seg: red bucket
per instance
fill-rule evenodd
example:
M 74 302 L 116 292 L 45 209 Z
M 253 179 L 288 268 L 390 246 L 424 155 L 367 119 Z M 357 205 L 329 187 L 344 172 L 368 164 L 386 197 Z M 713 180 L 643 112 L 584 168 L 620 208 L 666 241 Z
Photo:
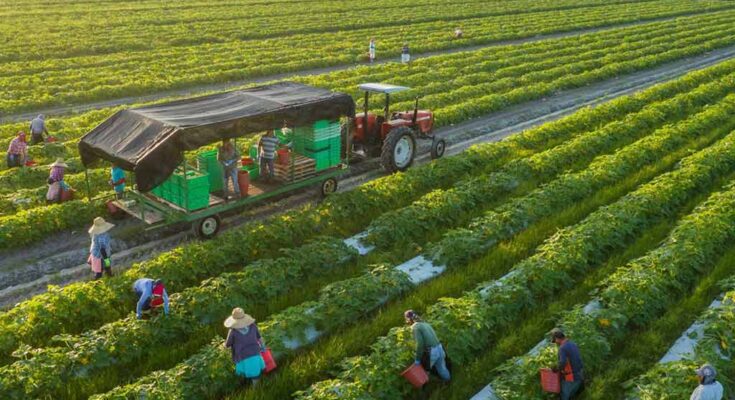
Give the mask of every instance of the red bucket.
M 238 185 L 240 190 L 241 196 L 246 196 L 248 193 L 250 179 L 249 178 L 249 172 L 244 170 L 239 170 L 238 173 Z
M 267 348 L 264 352 L 261 352 L 261 355 L 263 358 L 266 366 L 264 372 L 268 373 L 274 370 L 277 366 L 275 361 L 272 355 L 271 349 Z
M 36 164 L 36 162 L 32 160 L 28 160 L 25 162 L 25 166 L 30 167 L 35 166 Z
M 284 165 L 286 165 L 290 164 L 290 157 L 289 150 L 287 149 L 280 149 L 277 151 L 278 155 L 278 163 Z
M 561 388 L 560 381 L 560 373 L 555 372 L 548 368 L 540 368 L 540 377 L 542 389 L 544 392 L 551 393 L 560 393 Z
M 254 162 L 252 158 L 248 157 L 243 157 L 241 161 L 241 165 L 244 166 L 250 165 L 254 164 Z
M 48 136 L 46 140 L 46 142 L 50 143 L 54 143 L 58 141 L 57 140 L 54 136 Z
M 67 189 L 69 190 L 62 190 L 61 193 L 61 201 L 63 202 L 73 200 L 75 191 L 71 188 Z
M 420 388 L 428 382 L 429 378 L 426 372 L 422 366 L 417 364 L 413 364 L 401 373 L 402 376 L 416 388 Z

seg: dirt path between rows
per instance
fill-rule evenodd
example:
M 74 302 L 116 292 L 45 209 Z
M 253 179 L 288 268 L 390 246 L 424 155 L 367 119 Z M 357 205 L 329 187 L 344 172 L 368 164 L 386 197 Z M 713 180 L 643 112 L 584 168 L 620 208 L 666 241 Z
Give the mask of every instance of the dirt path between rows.
M 498 141 L 510 135 L 541 124 L 558 119 L 583 107 L 590 106 L 646 88 L 650 86 L 682 75 L 688 72 L 710 66 L 727 59 L 735 58 L 735 45 L 698 56 L 669 63 L 656 68 L 604 81 L 581 88 L 560 92 L 547 98 L 510 107 L 501 111 L 457 125 L 438 129 L 437 134 L 448 141 L 447 155 L 457 154 L 475 143 Z M 7 307 L 29 297 L 45 291 L 48 284 L 62 285 L 89 278 L 90 273 L 85 262 L 88 240 L 84 230 L 75 232 L 63 232 L 52 236 L 42 243 L 25 248 L 0 254 L 0 307 Z M 194 237 L 189 229 L 163 231 L 143 232 L 141 224 L 134 220 L 126 220 L 118 223 L 113 260 L 116 271 L 120 272 L 134 263 L 144 261 L 190 240 Z M 251 220 L 264 218 L 291 208 L 317 201 L 318 197 L 315 190 L 303 190 L 276 202 L 225 218 L 223 229 L 231 229 Z M 363 183 L 382 175 L 377 160 L 369 160 L 354 165 L 351 174 L 340 182 L 340 191 L 349 190 Z M 428 162 L 430 142 L 420 142 L 417 164 Z
M 105 108 L 128 104 L 136 104 L 150 102 L 169 97 L 187 97 L 217 91 L 222 91 L 247 85 L 289 79 L 296 77 L 310 76 L 348 69 L 359 65 L 368 66 L 400 61 L 399 57 L 394 57 L 377 61 L 373 64 L 358 63 L 319 68 L 251 78 L 223 83 L 210 84 L 180 89 L 161 91 L 151 95 L 125 97 L 71 106 L 52 107 L 33 111 L 18 113 L 0 117 L 0 123 L 5 123 L 30 120 L 39 114 L 51 116 L 73 113 L 78 113 L 95 109 Z M 696 15 L 700 13 L 691 13 L 684 15 L 654 18 L 645 20 L 586 29 L 569 31 L 501 41 L 480 45 L 448 49 L 412 55 L 413 60 L 429 57 L 490 48 L 509 45 L 516 45 L 546 40 L 557 39 L 656 22 L 672 20 L 677 18 Z M 709 13 L 709 11 L 702 11 L 701 13 Z

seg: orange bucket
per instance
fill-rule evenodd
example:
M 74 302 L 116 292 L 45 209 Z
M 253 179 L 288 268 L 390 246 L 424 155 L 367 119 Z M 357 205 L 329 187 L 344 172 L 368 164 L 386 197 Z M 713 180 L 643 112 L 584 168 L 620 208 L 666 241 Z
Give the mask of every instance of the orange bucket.
M 289 150 L 287 149 L 279 149 L 278 151 L 277 149 L 278 159 L 278 163 L 283 165 L 287 165 L 290 164 L 290 157 Z
M 246 196 L 248 193 L 250 179 L 249 178 L 249 172 L 244 170 L 239 170 L 238 173 L 238 185 L 240 190 L 241 196 Z
M 241 160 L 241 165 L 244 166 L 250 165 L 254 164 L 254 160 L 252 158 L 248 157 L 243 157 Z
M 266 351 L 260 353 L 263 358 L 266 366 L 264 373 L 268 373 L 276 369 L 277 365 L 272 355 L 271 349 L 267 347 Z
M 420 365 L 413 364 L 401 373 L 402 376 L 416 388 L 420 388 L 428 382 L 429 378 L 424 368 Z
M 549 393 L 560 393 L 561 388 L 560 375 L 559 373 L 555 372 L 548 368 L 541 368 L 540 371 L 541 386 L 543 391 Z

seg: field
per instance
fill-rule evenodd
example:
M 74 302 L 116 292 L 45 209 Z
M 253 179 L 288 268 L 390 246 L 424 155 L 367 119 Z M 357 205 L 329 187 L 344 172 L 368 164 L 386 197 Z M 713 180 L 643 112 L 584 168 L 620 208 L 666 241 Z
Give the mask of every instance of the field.
M 732 365 L 735 289 L 735 3 L 725 0 L 630 0 L 488 1 L 384 0 L 365 2 L 232 0 L 225 2 L 88 1 L 12 2 L 0 4 L 2 42 L 0 52 L 0 144 L 7 146 L 18 130 L 28 129 L 28 117 L 44 112 L 57 142 L 28 147 L 37 166 L 0 170 L 0 298 L 6 306 L 0 313 L 0 399 L 469 399 L 547 399 L 539 384 L 539 368 L 553 366 L 557 353 L 546 333 L 559 326 L 579 345 L 585 365 L 586 387 L 580 399 L 685 399 L 697 385 L 693 370 L 706 361 L 715 366 L 728 398 L 735 396 L 735 370 Z M 353 182 L 319 202 L 309 192 L 226 217 L 227 230 L 210 240 L 194 240 L 189 233 L 172 230 L 149 234 L 135 219 L 120 221 L 115 233 L 115 277 L 88 281 L 86 230 L 94 216 L 106 216 L 105 202 L 111 197 L 107 165 L 84 170 L 77 149 L 80 138 L 120 109 L 286 80 L 350 94 L 358 102 L 360 82 L 384 82 L 412 88 L 391 97 L 391 110 L 412 109 L 415 98 L 435 116 L 435 131 L 452 145 L 452 154 L 388 175 L 356 165 Z M 255 386 L 239 386 L 224 338 L 223 320 L 239 305 L 254 317 L 279 366 Z M 435 329 L 453 363 L 451 384 L 441 384 L 435 377 L 419 392 L 399 375 L 413 360 L 413 339 L 401 313 L 412 307 Z M 161 278 L 171 296 L 171 316 L 137 321 L 132 283 L 140 277 Z M 48 165 L 61 156 L 69 165 L 65 181 L 85 196 L 60 204 L 46 204 Z M 397 61 L 403 42 L 410 43 L 414 59 L 408 66 Z M 378 63 L 367 64 L 367 40 L 377 38 Z M 451 36 L 457 26 L 464 30 L 462 39 Z M 498 121 L 502 115 L 517 115 L 517 120 Z

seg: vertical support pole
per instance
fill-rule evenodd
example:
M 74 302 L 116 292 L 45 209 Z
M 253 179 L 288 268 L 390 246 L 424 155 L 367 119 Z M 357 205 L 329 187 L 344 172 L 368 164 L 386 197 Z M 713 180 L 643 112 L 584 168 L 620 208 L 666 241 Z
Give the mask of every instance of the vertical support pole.
M 183 170 L 184 198 L 184 206 L 187 212 L 188 212 L 189 208 L 189 197 L 188 186 L 187 165 L 186 154 L 184 153 L 182 159 L 183 157 Z
M 91 187 L 89 177 L 88 169 L 85 166 L 85 177 L 87 193 L 88 200 L 91 201 Z

